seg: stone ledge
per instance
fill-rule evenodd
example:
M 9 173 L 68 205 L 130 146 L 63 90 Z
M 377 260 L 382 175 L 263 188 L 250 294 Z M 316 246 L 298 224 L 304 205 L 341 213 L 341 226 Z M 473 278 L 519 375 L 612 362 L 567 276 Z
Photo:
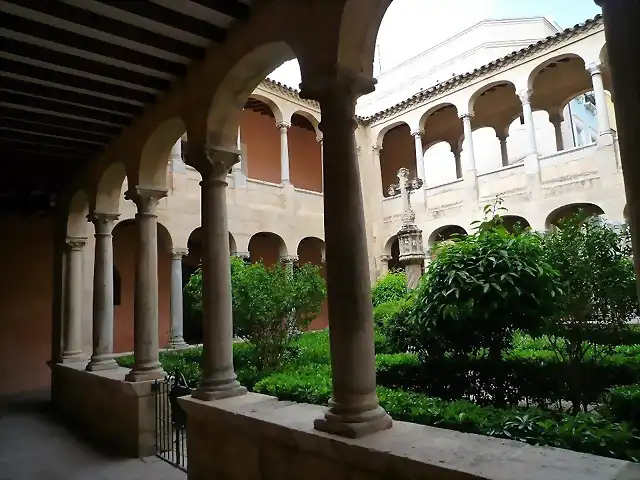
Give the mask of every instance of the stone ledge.
M 278 459 L 285 459 L 287 476 L 281 478 L 306 478 L 302 469 L 307 462 L 330 467 L 321 469 L 341 477 L 350 472 L 345 478 L 398 479 L 431 478 L 439 480 L 477 479 L 498 480 L 528 479 L 533 480 L 626 480 L 640 479 L 640 466 L 628 462 L 549 447 L 535 447 L 519 442 L 463 433 L 403 422 L 395 422 L 392 429 L 354 440 L 343 438 L 313 430 L 313 420 L 323 414 L 324 407 L 280 401 L 272 397 L 251 393 L 246 396 L 206 402 L 184 396 L 180 401 L 188 414 L 190 479 L 206 478 L 214 473 L 231 479 L 257 475 L 261 478 L 272 478 Z M 230 467 L 233 471 L 224 470 L 225 459 L 216 456 L 216 447 L 208 443 L 213 436 L 224 437 L 229 433 L 229 442 L 244 445 L 247 465 Z M 252 449 L 256 449 L 255 471 L 251 470 Z M 305 458 L 304 462 L 296 461 L 296 457 Z M 217 465 L 203 465 L 206 461 Z

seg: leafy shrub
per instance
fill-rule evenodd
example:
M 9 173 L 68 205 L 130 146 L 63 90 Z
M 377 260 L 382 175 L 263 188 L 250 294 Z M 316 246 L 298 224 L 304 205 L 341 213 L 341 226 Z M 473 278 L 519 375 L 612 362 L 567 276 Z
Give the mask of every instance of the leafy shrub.
M 529 231 L 512 235 L 502 224 L 502 219 L 497 213 L 499 202 L 494 206 L 485 207 L 486 219 L 478 225 L 476 233 L 463 238 L 441 250 L 438 255 L 429 265 L 425 277 L 415 292 L 415 306 L 411 314 L 413 333 L 410 337 L 417 352 L 424 358 L 442 358 L 449 356 L 485 355 L 493 362 L 492 377 L 495 384 L 493 391 L 495 405 L 500 406 L 505 403 L 505 394 L 500 387 L 505 381 L 502 365 L 502 352 L 511 349 L 514 331 L 538 332 L 544 324 L 544 319 L 553 314 L 557 292 L 554 270 L 545 262 L 540 237 Z
M 605 398 L 605 403 L 607 411 L 618 422 L 627 421 L 632 424 L 635 428 L 640 428 L 640 382 L 639 384 L 620 386 L 609 389 Z
M 599 218 L 594 217 L 588 218 L 581 212 L 559 224 L 558 228 L 544 235 L 543 244 L 546 260 L 557 271 L 562 293 L 557 299 L 557 314 L 549 318 L 546 328 L 551 348 L 567 365 L 567 383 L 570 388 L 570 398 L 575 413 L 581 409 L 580 392 L 583 384 L 591 381 L 592 374 L 582 365 L 588 360 L 602 358 L 612 352 L 613 348 L 621 342 L 627 329 L 626 323 L 631 316 L 639 314 L 635 271 L 630 258 L 630 246 L 622 237 L 622 233 Z
M 308 263 L 294 270 L 293 274 L 281 265 L 266 267 L 261 263 L 249 265 L 239 258 L 231 257 L 232 302 L 234 329 L 237 335 L 255 346 L 253 364 L 257 370 L 277 368 L 285 359 L 292 341 L 299 337 L 300 332 L 306 328 L 320 310 L 326 295 L 324 279 L 320 276 L 318 267 Z M 188 301 L 194 310 L 202 310 L 202 273 L 199 269 L 191 278 L 185 289 Z
M 405 298 L 408 294 L 406 274 L 402 271 L 395 272 L 390 272 L 378 279 L 372 290 L 372 302 L 374 307 L 387 302 L 401 300 Z
M 413 303 L 408 297 L 407 299 L 393 300 L 377 305 L 374 309 L 374 324 L 376 328 L 386 339 L 389 349 L 393 352 L 403 352 L 408 350 L 410 346 L 410 339 L 413 333 L 409 318 Z M 382 353 L 377 350 L 378 353 Z
M 378 394 L 381 406 L 395 419 L 415 423 L 521 441 L 536 445 L 560 447 L 588 453 L 638 461 L 640 457 L 640 442 L 635 431 L 626 424 L 611 423 L 606 419 L 595 414 L 581 413 L 575 416 L 526 408 L 501 409 L 479 406 L 464 400 L 449 402 L 417 393 L 378 387 Z M 328 366 L 311 365 L 295 371 L 276 373 L 263 379 L 254 386 L 256 392 L 275 396 L 279 399 L 314 404 L 326 404 L 331 396 L 331 383 Z

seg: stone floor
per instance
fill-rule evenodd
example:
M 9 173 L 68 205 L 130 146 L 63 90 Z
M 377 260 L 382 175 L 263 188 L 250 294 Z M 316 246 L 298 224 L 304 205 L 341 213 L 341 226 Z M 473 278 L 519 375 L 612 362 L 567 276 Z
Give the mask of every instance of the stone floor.
M 186 474 L 154 456 L 142 460 L 112 457 L 100 452 L 58 423 L 49 411 L 46 399 L 39 398 L 21 402 L 17 405 L 0 407 L 0 480 L 186 480 Z

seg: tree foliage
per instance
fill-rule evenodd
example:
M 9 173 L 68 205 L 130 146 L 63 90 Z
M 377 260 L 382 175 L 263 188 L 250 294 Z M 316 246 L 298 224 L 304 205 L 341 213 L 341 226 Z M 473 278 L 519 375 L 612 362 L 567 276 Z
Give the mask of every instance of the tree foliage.
M 240 259 L 232 257 L 231 262 L 232 301 L 234 330 L 235 334 L 254 345 L 256 354 L 254 361 L 255 367 L 259 369 L 278 367 L 288 347 L 319 313 L 326 295 L 325 280 L 319 275 L 319 267 L 309 264 L 297 267 L 292 271 L 281 265 L 266 267 L 263 263 L 247 264 Z M 193 309 L 201 311 L 202 305 L 202 273 L 199 269 L 191 278 L 184 290 Z
M 578 411 L 581 405 L 586 408 L 579 393 L 582 389 L 579 384 L 589 381 L 588 365 L 611 353 L 613 347 L 622 341 L 628 328 L 627 321 L 633 316 L 638 314 L 638 304 L 635 271 L 630 257 L 631 253 L 626 231 L 606 223 L 602 218 L 586 216 L 582 211 L 567 219 L 552 231 L 546 233 L 543 238 L 543 246 L 546 260 L 558 273 L 558 281 L 563 294 L 558 297 L 557 314 L 551 318 L 545 328 L 556 355 L 566 363 L 568 369 L 567 378 L 574 413 Z
M 404 271 L 392 271 L 378 279 L 372 290 L 372 302 L 374 307 L 388 302 L 401 300 L 407 297 L 408 293 L 406 275 Z

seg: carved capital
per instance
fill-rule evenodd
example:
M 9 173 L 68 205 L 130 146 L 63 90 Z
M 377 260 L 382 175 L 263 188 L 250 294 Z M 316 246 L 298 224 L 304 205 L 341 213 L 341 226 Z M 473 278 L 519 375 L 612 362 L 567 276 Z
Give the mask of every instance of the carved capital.
M 174 248 L 170 250 L 171 256 L 172 254 L 172 259 L 177 260 L 182 260 L 182 258 L 188 255 L 188 249 L 178 248 Z
M 588 71 L 591 76 L 599 74 L 602 74 L 603 66 L 602 62 L 598 61 L 594 61 L 596 62 L 592 62 L 586 66 L 586 70 Z
M 411 134 L 415 139 L 415 137 L 420 138 L 424 133 L 424 131 L 422 130 L 413 130 L 412 129 Z
M 245 261 L 249 261 L 250 259 L 250 252 L 233 252 L 231 255 L 235 257 L 239 258 Z
M 463 119 L 461 120 L 467 119 L 471 120 L 469 119 L 473 118 L 474 114 L 474 112 L 470 110 L 470 111 L 458 113 L 458 118 Z
M 316 137 L 316 141 L 320 144 L 322 145 L 323 141 L 323 137 L 322 134 L 320 134 Z
M 372 149 L 374 153 L 375 154 L 379 155 L 383 148 L 382 145 L 374 145 L 373 144 Z
M 523 89 L 518 92 L 518 96 L 520 99 L 522 104 L 529 104 L 531 100 L 532 93 L 533 93 L 531 89 Z
M 210 180 L 221 182 L 226 184 L 226 177 L 233 166 L 240 161 L 241 151 L 234 147 L 223 147 L 201 142 L 194 144 L 190 142 L 188 145 L 187 158 L 187 164 L 195 168 L 201 174 L 204 183 Z
M 276 123 L 276 127 L 280 130 L 281 134 L 285 134 L 290 127 L 293 125 L 289 122 L 281 121 L 283 122 L 278 122 Z
M 393 258 L 392 255 L 388 254 L 384 254 L 380 256 L 380 260 L 383 262 L 387 262 Z
M 93 223 L 95 230 L 95 235 L 110 235 L 113 228 L 114 222 L 118 220 L 120 214 L 113 214 L 93 212 L 88 215 L 87 218 L 89 222 Z
M 125 199 L 133 201 L 136 205 L 137 209 L 137 216 L 156 216 L 156 212 L 159 200 L 163 198 L 167 195 L 167 190 L 149 189 L 135 187 L 128 190 L 125 194 Z
M 85 246 L 87 242 L 87 238 L 85 237 L 66 237 L 65 241 L 71 251 L 81 251 L 84 246 Z
M 410 173 L 409 169 L 405 168 L 407 167 L 403 167 L 399 169 L 397 173 L 397 177 L 398 179 L 407 181 L 408 177 Z
M 285 264 L 289 264 L 297 262 L 299 259 L 300 258 L 296 255 L 287 255 L 279 257 L 280 262 Z

